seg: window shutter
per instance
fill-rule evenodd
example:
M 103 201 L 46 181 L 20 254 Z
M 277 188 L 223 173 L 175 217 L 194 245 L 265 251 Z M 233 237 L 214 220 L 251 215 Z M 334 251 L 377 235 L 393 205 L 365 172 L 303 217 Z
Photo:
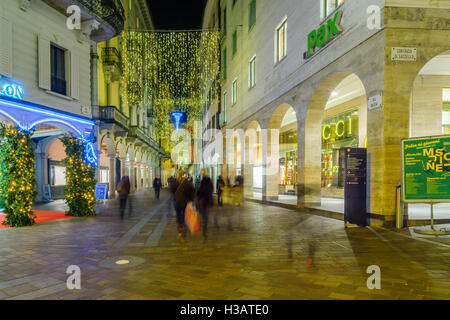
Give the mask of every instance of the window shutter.
M 50 40 L 40 35 L 39 34 L 38 41 L 38 53 L 39 59 L 38 57 L 39 67 L 39 87 L 45 90 L 51 90 L 51 73 L 50 44 Z
M 71 97 L 75 99 L 79 100 L 79 55 L 72 51 L 70 54 L 70 75 Z
M 12 77 L 12 23 L 1 16 L 0 18 L 0 74 L 10 77 Z

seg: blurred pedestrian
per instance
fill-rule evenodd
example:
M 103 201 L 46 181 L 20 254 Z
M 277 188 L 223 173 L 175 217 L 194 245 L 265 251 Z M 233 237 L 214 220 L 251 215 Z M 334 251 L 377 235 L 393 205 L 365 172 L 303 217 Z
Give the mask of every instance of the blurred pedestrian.
M 160 177 L 157 175 L 154 180 L 153 182 L 153 186 L 155 193 L 155 198 L 159 201 L 160 191 L 162 187 L 162 183 Z
M 179 169 L 178 177 L 173 186 L 174 194 L 175 206 L 177 225 L 178 232 L 178 236 L 183 242 L 186 235 L 185 220 L 185 213 L 186 207 L 188 202 L 193 200 L 195 196 L 195 190 L 192 184 L 188 179 L 183 176 L 183 171 Z
M 128 197 L 130 192 L 130 181 L 128 176 L 123 176 L 121 180 L 118 184 L 116 188 L 116 190 L 119 194 L 120 208 L 120 217 L 123 219 Z M 129 211 L 129 216 L 131 212 L 131 208 Z
M 208 240 L 207 239 L 208 214 L 208 208 L 212 203 L 213 184 L 211 179 L 206 175 L 206 170 L 202 168 L 201 172 L 202 178 L 199 189 L 198 189 L 197 193 L 198 207 L 200 215 L 202 219 L 202 228 L 204 241 Z
M 170 192 L 168 206 L 169 204 L 169 212 L 173 213 L 174 209 L 175 211 L 174 194 L 176 190 L 176 179 L 174 176 L 170 176 L 168 179 L 168 187 Z
M 224 205 L 223 204 L 222 194 L 225 186 L 225 183 L 222 177 L 222 175 L 219 175 L 219 177 L 217 181 L 217 187 L 218 201 L 218 205 L 220 206 Z

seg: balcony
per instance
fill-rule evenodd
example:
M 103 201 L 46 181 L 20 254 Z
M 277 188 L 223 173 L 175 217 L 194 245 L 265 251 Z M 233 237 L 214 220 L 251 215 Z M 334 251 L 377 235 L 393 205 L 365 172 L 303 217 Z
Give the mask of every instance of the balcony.
M 133 142 L 138 145 L 146 144 L 148 146 L 159 152 L 160 152 L 160 148 L 158 144 L 151 138 L 140 128 L 137 126 L 131 126 L 129 132 L 127 139 L 128 140 L 126 141 Z
M 103 124 L 116 125 L 120 126 L 124 130 L 128 131 L 129 122 L 129 118 L 122 113 L 114 106 L 93 106 L 94 115 L 94 119 L 102 122 Z
M 101 56 L 103 67 L 103 71 L 105 78 L 108 83 L 120 80 L 122 74 L 121 63 L 121 57 L 119 51 L 114 47 L 104 47 L 101 52 Z
M 120 0 L 42 0 L 48 5 L 67 16 L 67 8 L 72 5 L 78 5 L 81 10 L 81 18 L 82 24 L 91 22 L 95 19 L 99 24 L 98 28 L 90 31 L 88 26 L 84 29 L 82 25 L 82 33 L 86 32 L 90 33 L 90 39 L 96 42 L 100 42 L 105 41 L 118 35 L 121 33 L 124 27 L 125 15 L 123 7 Z

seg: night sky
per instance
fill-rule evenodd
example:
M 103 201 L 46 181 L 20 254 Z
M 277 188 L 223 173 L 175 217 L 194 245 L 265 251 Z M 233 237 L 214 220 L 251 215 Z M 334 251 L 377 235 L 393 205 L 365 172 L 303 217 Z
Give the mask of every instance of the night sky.
M 184 30 L 201 29 L 202 25 L 203 13 L 206 4 L 206 0 L 147 0 L 155 29 L 160 30 Z

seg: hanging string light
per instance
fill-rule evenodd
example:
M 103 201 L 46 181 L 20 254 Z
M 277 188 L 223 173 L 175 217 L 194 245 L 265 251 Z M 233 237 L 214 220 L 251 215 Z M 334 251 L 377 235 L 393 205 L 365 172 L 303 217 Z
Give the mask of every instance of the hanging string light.
M 124 31 L 122 44 L 123 62 L 123 69 L 124 103 L 128 106 L 151 105 L 153 109 L 154 123 L 157 138 L 169 139 L 172 128 L 170 124 L 170 111 L 184 111 L 187 115 L 187 126 L 192 126 L 195 121 L 201 119 L 203 106 L 211 95 L 217 96 L 219 88 L 217 81 L 220 70 L 219 45 L 220 35 L 218 31 L 159 32 Z

